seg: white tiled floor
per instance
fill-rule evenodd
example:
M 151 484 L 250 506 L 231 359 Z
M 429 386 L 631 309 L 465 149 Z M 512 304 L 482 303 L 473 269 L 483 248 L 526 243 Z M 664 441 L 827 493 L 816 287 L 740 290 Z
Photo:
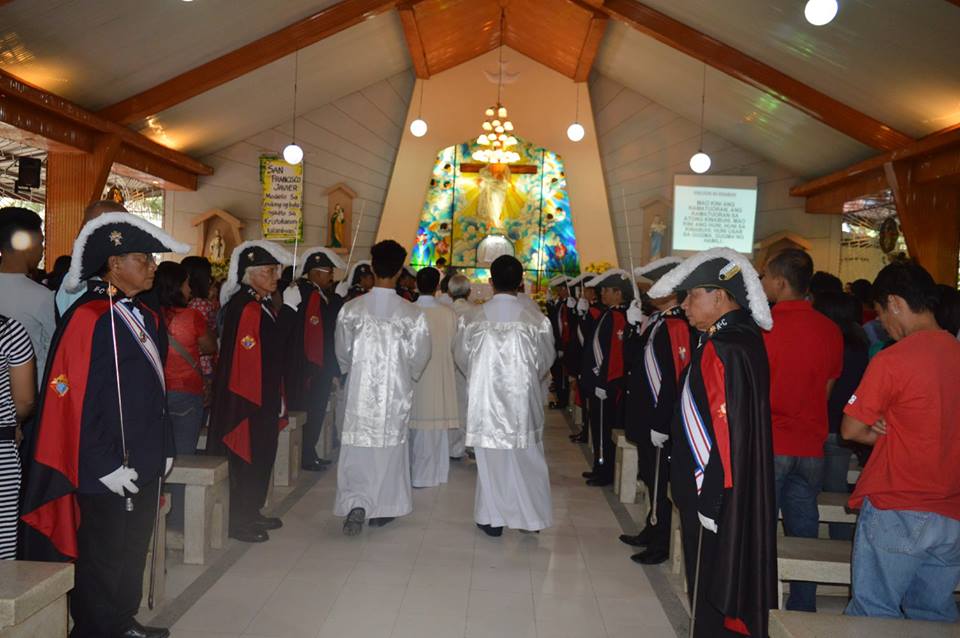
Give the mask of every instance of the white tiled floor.
M 336 471 L 330 470 L 283 518 L 285 527 L 272 533 L 270 542 L 251 547 L 173 627 L 175 638 L 236 638 L 244 636 L 267 638 L 487 638 L 612 638 L 671 637 L 675 635 L 642 569 L 629 561 L 630 549 L 616 540 L 621 531 L 599 488 L 586 488 L 579 474 L 586 468 L 581 451 L 566 440 L 569 431 L 561 415 L 549 413 L 546 447 L 553 488 L 555 527 L 535 536 L 507 530 L 500 539 L 488 538 L 475 528 L 472 517 L 476 471 L 472 462 L 452 463 L 450 482 L 445 487 L 415 490 L 415 512 L 381 529 L 366 529 L 358 538 L 341 535 L 342 520 L 332 516 Z

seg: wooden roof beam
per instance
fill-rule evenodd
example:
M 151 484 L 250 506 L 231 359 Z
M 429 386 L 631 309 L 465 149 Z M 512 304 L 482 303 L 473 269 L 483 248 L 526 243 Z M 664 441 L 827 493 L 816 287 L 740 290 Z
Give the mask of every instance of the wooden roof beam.
M 587 81 L 607 28 L 608 18 L 605 14 L 595 11 L 587 31 L 578 61 L 576 70 L 573 78 L 575 82 L 583 82 Z
M 412 2 L 402 2 L 397 8 L 403 28 L 405 37 L 417 79 L 429 79 L 431 74 L 427 63 L 424 45 L 421 36 Z
M 697 59 L 788 104 L 836 130 L 872 148 L 887 151 L 899 148 L 913 141 L 909 136 L 836 100 L 748 55 L 635 0 L 603 0 L 602 9 L 612 17 L 673 48 Z
M 107 107 L 98 112 L 102 117 L 124 125 L 129 125 L 176 105 L 342 31 L 393 8 L 397 0 L 343 0 L 310 16 L 159 84 L 138 94 Z

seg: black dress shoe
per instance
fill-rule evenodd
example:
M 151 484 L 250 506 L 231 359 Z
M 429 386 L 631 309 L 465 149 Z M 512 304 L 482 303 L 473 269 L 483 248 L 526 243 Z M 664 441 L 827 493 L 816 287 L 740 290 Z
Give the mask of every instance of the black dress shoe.
M 594 477 L 594 472 L 592 471 L 584 471 L 586 472 L 582 472 L 581 476 L 586 479 L 590 479 Z
M 560 403 L 551 401 L 548 405 L 549 409 L 562 409 L 563 406 Z
M 283 524 L 281 519 L 274 517 L 266 517 L 259 513 L 254 520 L 252 525 L 264 530 L 272 530 L 282 528 Z
M 170 634 L 169 630 L 165 628 L 144 626 L 134 620 L 132 625 L 124 631 L 116 635 L 116 638 L 168 638 Z
M 462 461 L 464 457 L 462 456 L 450 456 L 449 459 L 451 461 Z
M 572 442 L 577 443 L 588 443 L 588 436 L 586 432 L 580 432 L 580 433 L 573 435 L 569 437 Z
M 631 560 L 640 564 L 653 565 L 665 562 L 669 559 L 669 553 L 667 550 L 659 549 L 649 548 L 644 551 L 631 556 Z
M 261 543 L 270 540 L 266 530 L 253 524 L 247 526 L 229 530 L 228 537 L 244 542 L 251 543 Z
M 378 517 L 369 519 L 368 526 L 373 527 L 382 527 L 395 520 L 395 517 Z
M 619 536 L 620 541 L 628 545 L 636 547 L 646 547 L 648 544 L 648 537 L 642 532 L 636 535 L 630 535 L 624 534 Z
M 487 535 L 493 537 L 501 537 L 503 530 L 503 526 L 496 527 L 486 524 L 481 524 L 477 523 L 477 527 L 483 531 Z
M 317 472 L 325 470 L 332 462 L 326 460 L 318 459 L 314 461 L 303 465 L 301 467 L 304 471 Z
M 586 483 L 589 486 L 597 486 L 599 487 L 611 485 L 613 484 L 613 479 L 604 477 L 594 477 L 587 480 Z

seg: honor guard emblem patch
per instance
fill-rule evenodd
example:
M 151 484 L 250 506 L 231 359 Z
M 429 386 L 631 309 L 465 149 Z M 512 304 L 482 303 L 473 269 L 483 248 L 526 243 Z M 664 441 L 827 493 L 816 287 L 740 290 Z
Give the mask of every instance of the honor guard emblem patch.
M 315 326 L 319 324 L 320 323 L 320 319 L 318 316 L 314 315 L 312 316 L 311 316 L 309 320 L 311 324 Z
M 116 231 L 111 232 L 109 236 L 109 240 L 116 246 L 121 246 L 123 237 L 120 231 L 114 230 Z
M 67 376 L 62 374 L 53 379 L 50 385 L 51 387 L 56 393 L 61 398 L 67 394 L 70 388 Z
M 240 344 L 244 349 L 249 350 L 255 347 L 257 342 L 252 336 L 246 335 L 241 339 Z
M 687 348 L 682 346 L 678 348 L 678 350 L 679 356 L 681 361 L 685 361 L 687 356 Z

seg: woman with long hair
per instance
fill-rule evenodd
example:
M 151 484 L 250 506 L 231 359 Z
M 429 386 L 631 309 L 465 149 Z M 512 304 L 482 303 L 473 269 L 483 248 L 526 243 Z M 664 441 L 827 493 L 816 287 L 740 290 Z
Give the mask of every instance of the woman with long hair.
M 188 302 L 188 307 L 198 311 L 204 319 L 210 332 L 214 337 L 218 336 L 217 318 L 220 307 L 218 290 L 213 279 L 211 263 L 204 257 L 196 256 L 188 256 L 180 263 L 187 271 L 191 293 L 191 297 Z M 200 365 L 203 382 L 203 391 L 204 423 L 209 412 L 212 396 L 212 384 L 216 363 L 217 355 L 216 347 L 213 352 L 200 355 Z

